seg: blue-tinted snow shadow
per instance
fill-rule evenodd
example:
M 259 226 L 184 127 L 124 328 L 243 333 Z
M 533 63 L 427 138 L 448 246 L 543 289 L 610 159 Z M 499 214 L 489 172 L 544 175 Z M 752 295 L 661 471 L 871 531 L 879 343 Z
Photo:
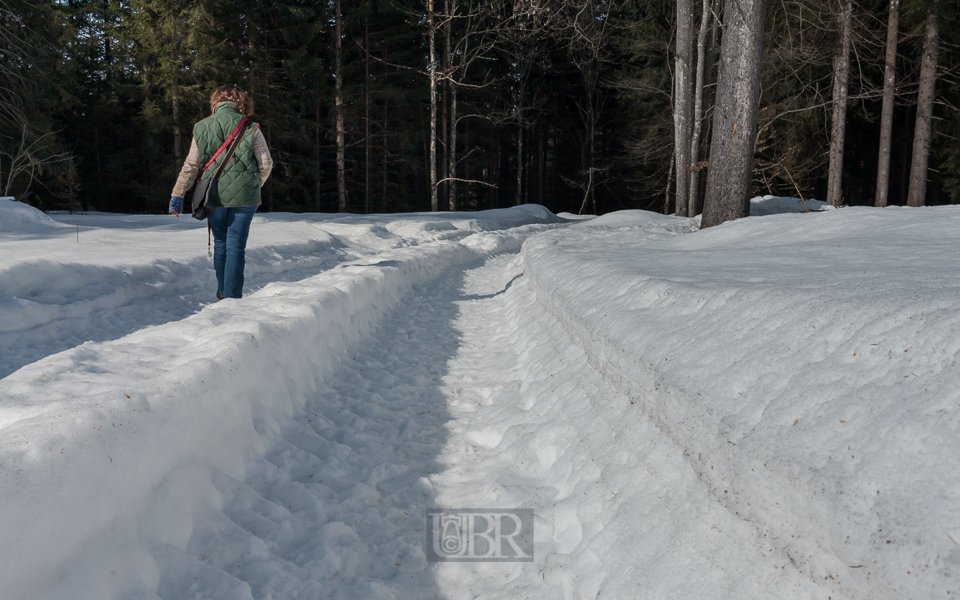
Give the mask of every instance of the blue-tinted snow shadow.
M 275 430 L 260 431 L 268 445 L 263 453 L 251 451 L 245 460 L 246 478 L 242 482 L 221 473 L 213 479 L 223 499 L 223 509 L 208 509 L 184 553 L 166 551 L 158 595 L 171 599 L 200 590 L 191 587 L 199 576 L 213 588 L 240 580 L 248 582 L 254 598 L 378 598 L 394 596 L 428 600 L 439 597 L 433 569 L 425 557 L 426 508 L 436 505 L 430 477 L 449 468 L 439 462 L 450 418 L 442 383 L 451 359 L 457 355 L 461 335 L 456 326 L 464 272 L 454 271 L 414 291 L 407 302 L 381 324 L 373 336 L 348 354 L 334 374 L 317 381 L 317 391 L 303 411 Z M 218 579 L 198 556 L 216 556 L 226 553 L 235 556 Z M 268 548 L 269 557 L 261 551 L 244 554 L 243 548 Z M 224 551 L 223 544 L 235 545 L 236 552 Z

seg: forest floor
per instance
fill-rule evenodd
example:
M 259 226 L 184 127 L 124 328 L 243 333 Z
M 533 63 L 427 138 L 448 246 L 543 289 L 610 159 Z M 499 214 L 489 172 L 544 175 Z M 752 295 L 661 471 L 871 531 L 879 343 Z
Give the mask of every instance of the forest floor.
M 755 199 L 754 217 L 700 232 L 694 221 L 629 210 L 594 219 L 558 218 L 540 207 L 435 215 L 262 215 L 251 231 L 245 299 L 210 303 L 213 278 L 200 224 L 183 219 L 122 215 L 44 215 L 21 206 L 0 205 L 0 578 L 10 598 L 613 598 L 931 598 L 957 594 L 960 529 L 960 406 L 956 356 L 960 351 L 959 210 L 851 209 L 802 214 L 795 200 Z M 433 508 L 534 509 L 534 562 L 427 562 L 426 510 Z

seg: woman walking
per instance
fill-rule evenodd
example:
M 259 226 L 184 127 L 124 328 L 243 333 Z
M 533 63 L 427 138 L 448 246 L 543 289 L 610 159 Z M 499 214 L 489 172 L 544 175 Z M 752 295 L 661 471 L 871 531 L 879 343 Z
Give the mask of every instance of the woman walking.
M 214 240 L 214 264 L 217 281 L 217 299 L 230 298 L 241 298 L 244 278 L 245 248 L 252 219 L 261 201 L 260 189 L 271 173 L 273 162 L 266 142 L 257 124 L 246 129 L 239 146 L 220 176 L 215 210 L 207 218 Z M 218 88 L 210 98 L 211 116 L 195 124 L 191 147 L 172 193 L 169 209 L 170 214 L 179 216 L 183 209 L 183 197 L 196 181 L 203 165 L 207 165 L 206 173 L 214 173 L 223 157 L 217 158 L 208 164 L 231 134 L 236 130 L 242 119 L 253 114 L 254 104 L 250 96 L 234 85 L 225 85 Z

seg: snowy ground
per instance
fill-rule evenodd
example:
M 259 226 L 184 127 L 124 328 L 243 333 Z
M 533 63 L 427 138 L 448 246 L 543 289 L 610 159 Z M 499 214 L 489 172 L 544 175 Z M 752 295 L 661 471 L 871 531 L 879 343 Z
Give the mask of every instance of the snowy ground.
M 265 215 L 253 225 L 245 299 L 209 304 L 212 279 L 201 223 L 157 217 L 94 215 L 75 216 L 46 217 L 21 205 L 0 206 L 0 598 L 586 598 L 948 598 L 957 593 L 960 531 L 960 387 L 957 382 L 960 209 L 852 209 L 801 214 L 804 205 L 793 199 L 755 199 L 756 217 L 697 232 L 695 221 L 630 210 L 591 220 L 561 220 L 536 206 L 469 214 L 372 216 Z M 537 540 L 534 563 L 427 563 L 424 551 L 425 510 L 432 507 L 534 508 Z

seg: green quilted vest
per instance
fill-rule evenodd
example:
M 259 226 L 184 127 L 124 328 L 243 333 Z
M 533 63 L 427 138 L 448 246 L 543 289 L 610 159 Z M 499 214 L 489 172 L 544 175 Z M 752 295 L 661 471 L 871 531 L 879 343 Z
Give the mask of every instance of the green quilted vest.
M 255 124 L 246 129 L 243 140 L 219 179 L 217 207 L 240 207 L 261 204 L 258 166 L 252 148 Z M 194 138 L 198 147 L 201 167 L 207 163 L 240 122 L 242 115 L 233 102 L 221 102 L 216 107 L 212 115 L 194 125 Z M 203 174 L 202 179 L 212 177 L 223 158 L 225 151 L 221 155 Z

